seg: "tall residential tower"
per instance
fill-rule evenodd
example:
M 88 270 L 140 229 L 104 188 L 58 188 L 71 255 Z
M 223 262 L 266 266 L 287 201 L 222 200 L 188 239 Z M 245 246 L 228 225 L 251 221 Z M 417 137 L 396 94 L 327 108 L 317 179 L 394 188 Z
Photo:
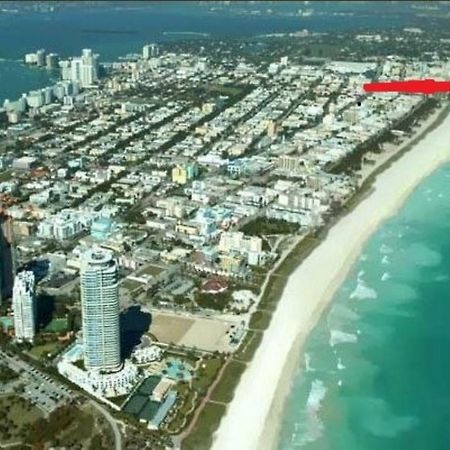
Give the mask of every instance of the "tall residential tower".
M 14 314 L 14 328 L 16 340 L 20 342 L 25 341 L 31 342 L 34 340 L 36 325 L 36 307 L 35 284 L 35 277 L 33 272 L 29 271 L 23 271 L 18 273 L 14 281 L 12 305 Z
M 91 49 L 83 49 L 81 57 L 73 58 L 71 61 L 71 81 L 79 83 L 82 88 L 92 86 L 98 79 L 99 64 L 98 60 L 99 58 L 97 54 L 93 54 Z
M 86 369 L 94 369 L 104 371 L 114 371 L 121 368 L 120 344 L 118 275 L 117 262 L 113 257 L 112 253 L 101 249 L 92 249 L 83 256 L 80 272 L 82 315 L 82 327 L 84 347 L 84 361 Z

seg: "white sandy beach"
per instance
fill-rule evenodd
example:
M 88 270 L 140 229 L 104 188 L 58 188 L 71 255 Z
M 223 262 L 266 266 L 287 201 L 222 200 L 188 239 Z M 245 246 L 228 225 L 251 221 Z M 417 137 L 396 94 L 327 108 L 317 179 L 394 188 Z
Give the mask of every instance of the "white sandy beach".
M 376 179 L 373 192 L 332 228 L 326 238 L 294 272 L 289 279 L 270 324 L 252 361 L 240 380 L 233 399 L 214 437 L 213 450 L 260 450 L 272 448 L 276 443 L 282 406 L 288 393 L 294 370 L 298 365 L 301 347 L 308 333 L 315 324 L 360 253 L 363 245 L 380 224 L 395 213 L 416 186 L 442 164 L 450 160 L 450 114 L 444 121 Z

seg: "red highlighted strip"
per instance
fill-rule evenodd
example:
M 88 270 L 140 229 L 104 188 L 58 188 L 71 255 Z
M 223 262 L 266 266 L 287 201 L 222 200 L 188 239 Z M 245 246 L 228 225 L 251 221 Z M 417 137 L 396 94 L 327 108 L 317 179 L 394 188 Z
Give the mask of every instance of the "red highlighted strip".
M 437 81 L 433 79 L 426 79 L 422 80 L 413 80 L 399 81 L 379 82 L 367 83 L 363 85 L 364 92 L 395 92 L 400 93 L 425 94 L 446 93 L 450 92 L 450 81 Z

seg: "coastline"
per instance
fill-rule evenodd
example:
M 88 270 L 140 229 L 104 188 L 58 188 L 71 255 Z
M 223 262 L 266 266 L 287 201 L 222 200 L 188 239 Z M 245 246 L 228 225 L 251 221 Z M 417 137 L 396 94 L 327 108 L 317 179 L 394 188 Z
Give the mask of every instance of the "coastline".
M 229 406 L 214 437 L 213 450 L 225 450 L 238 448 L 253 449 L 272 449 L 276 446 L 281 416 L 301 354 L 301 348 L 311 329 L 315 325 L 337 289 L 344 280 L 367 240 L 385 220 L 394 215 L 417 185 L 440 166 L 450 160 L 450 115 L 445 107 L 425 128 L 421 126 L 412 138 L 402 145 L 379 165 L 365 181 L 370 184 L 370 191 L 363 189 L 356 194 L 358 205 L 331 225 L 325 238 L 301 264 L 291 274 L 282 293 L 276 310 L 252 361 L 243 375 L 235 391 L 235 396 Z M 311 287 L 310 279 L 331 280 L 325 284 L 316 283 Z M 447 116 L 440 120 L 443 110 Z

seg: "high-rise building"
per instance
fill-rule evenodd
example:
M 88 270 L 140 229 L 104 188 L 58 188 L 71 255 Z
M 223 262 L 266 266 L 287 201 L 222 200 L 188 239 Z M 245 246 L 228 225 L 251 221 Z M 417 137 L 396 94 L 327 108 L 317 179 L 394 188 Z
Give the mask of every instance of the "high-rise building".
M 2 210 L 0 210 L 0 294 L 1 292 L 0 301 L 11 296 L 14 279 L 15 269 L 15 254 L 13 233 L 12 218 Z
M 59 66 L 61 70 L 61 76 L 62 80 L 71 80 L 72 78 L 72 74 L 71 61 L 67 60 L 61 60 L 63 61 L 59 61 Z
M 120 346 L 119 311 L 118 271 L 117 264 L 111 252 L 95 248 L 90 250 L 83 256 L 80 271 L 82 315 L 82 327 L 84 347 L 84 362 L 87 370 L 93 369 L 103 371 L 115 371 L 121 367 Z
M 94 82 L 98 80 L 99 65 L 98 56 L 93 54 L 91 49 L 82 49 L 82 56 L 71 60 L 71 81 L 80 83 L 80 87 L 87 87 L 92 86 Z
M 59 60 L 58 55 L 55 53 L 49 53 L 46 57 L 46 68 L 51 70 L 54 69 L 58 68 L 58 64 Z
M 39 49 L 41 50 L 37 50 L 36 55 L 36 62 L 38 66 L 43 67 L 45 66 L 46 62 L 46 54 L 44 49 Z
M 154 57 L 158 56 L 159 52 L 159 49 L 157 45 L 155 44 L 147 44 L 143 46 L 143 59 L 151 59 L 149 58 Z
M 33 271 L 23 271 L 18 273 L 14 281 L 12 305 L 14 314 L 14 328 L 16 340 L 20 342 L 25 341 L 31 342 L 34 340 L 36 325 L 36 308 L 35 285 L 35 277 Z
M 27 103 L 30 108 L 37 108 L 42 107 L 45 103 L 45 92 L 42 88 L 41 90 L 30 91 L 26 97 Z

